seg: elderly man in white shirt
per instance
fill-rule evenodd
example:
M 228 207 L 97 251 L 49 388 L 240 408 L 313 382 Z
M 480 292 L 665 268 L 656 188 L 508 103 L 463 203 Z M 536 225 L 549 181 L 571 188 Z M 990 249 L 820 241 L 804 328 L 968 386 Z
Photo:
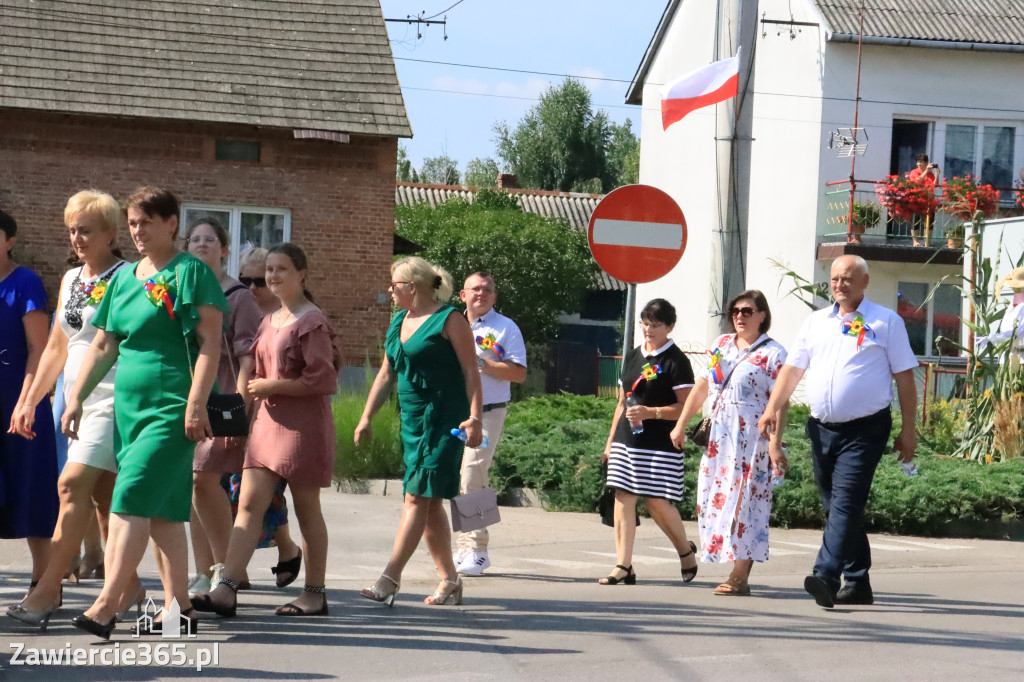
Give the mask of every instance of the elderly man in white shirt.
M 486 446 L 465 449 L 461 473 L 461 494 L 488 487 L 490 468 L 496 448 L 501 437 L 511 395 L 511 382 L 522 383 L 526 378 L 526 351 L 521 332 L 514 322 L 493 309 L 497 299 L 496 285 L 492 276 L 484 272 L 476 272 L 468 277 L 459 296 L 466 306 L 466 316 L 473 330 L 483 393 L 483 434 L 490 440 Z M 479 576 L 491 565 L 488 553 L 489 532 L 485 529 L 458 534 L 455 558 L 458 571 L 462 575 Z
M 836 604 L 872 604 L 873 596 L 868 574 L 871 563 L 870 548 L 862 520 L 873 477 L 889 438 L 892 422 L 890 407 L 895 379 L 902 416 L 902 429 L 894 444 L 902 463 L 914 459 L 916 444 L 916 389 L 912 371 L 918 364 L 909 343 L 904 321 L 895 313 L 864 298 L 869 279 L 867 262 L 858 256 L 844 255 L 832 262 L 831 289 L 835 304 L 813 313 L 804 323 L 781 372 L 758 428 L 766 437 L 778 428 L 777 414 L 806 373 L 805 389 L 812 414 L 805 430 L 811 441 L 814 469 L 827 519 L 822 542 L 812 573 L 803 585 L 819 605 L 830 609 Z

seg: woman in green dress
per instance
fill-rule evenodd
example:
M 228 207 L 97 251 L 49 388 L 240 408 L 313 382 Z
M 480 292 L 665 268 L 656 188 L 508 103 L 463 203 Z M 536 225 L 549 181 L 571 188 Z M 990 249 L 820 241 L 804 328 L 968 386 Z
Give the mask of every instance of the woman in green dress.
M 214 273 L 198 259 L 177 249 L 179 205 L 177 199 L 167 190 L 143 186 L 126 201 L 129 231 L 143 259 L 133 267 L 124 267 L 113 277 L 92 321 L 99 330 L 86 355 L 62 420 L 63 431 L 75 438 L 84 401 L 116 360 L 119 366 L 114 385 L 118 474 L 113 491 L 105 566 L 106 582 L 94 605 L 71 622 L 77 627 L 107 640 L 113 627 L 118 604 L 145 552 L 148 537 L 154 540 L 165 597 L 165 613 L 189 604 L 187 590 L 188 548 L 184 525 L 190 518 L 194 442 L 212 435 L 206 409 L 220 357 L 221 327 L 227 304 Z M 161 620 L 138 634 L 161 633 Z M 182 629 L 194 630 L 195 618 L 186 618 Z
M 403 513 L 390 560 L 376 583 L 360 592 L 365 597 L 391 606 L 400 586 L 402 572 L 423 536 L 442 580 L 425 603 L 435 605 L 462 604 L 462 588 L 452 555 L 449 522 L 442 502 L 459 494 L 461 462 L 464 446 L 477 447 L 481 441 L 482 394 L 472 331 L 466 318 L 446 303 L 454 290 L 450 274 L 417 257 L 409 257 L 393 263 L 390 289 L 396 306 L 402 309 L 394 318 L 386 335 L 385 356 L 353 438 L 357 446 L 370 434 L 372 417 L 387 399 L 397 378 L 405 468 Z M 464 430 L 467 438 L 465 444 L 450 433 L 456 427 Z

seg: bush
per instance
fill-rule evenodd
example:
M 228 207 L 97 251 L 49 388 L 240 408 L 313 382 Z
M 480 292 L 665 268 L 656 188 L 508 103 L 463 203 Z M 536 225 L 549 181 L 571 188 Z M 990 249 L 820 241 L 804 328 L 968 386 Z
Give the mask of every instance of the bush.
M 539 397 L 511 405 L 504 433 L 491 472 L 491 484 L 500 492 L 519 485 L 539 490 L 548 508 L 559 511 L 594 512 L 603 489 L 600 462 L 615 406 L 613 399 L 562 394 Z M 990 522 L 1019 523 L 1024 517 L 1024 460 L 1019 459 L 991 466 L 931 454 L 928 447 L 919 447 L 919 476 L 906 478 L 892 454 L 886 454 L 878 467 L 866 513 L 866 522 L 870 531 L 930 535 L 964 532 L 965 523 Z M 824 515 L 814 477 L 809 442 L 804 430 L 809 415 L 806 406 L 794 406 L 790 411 L 785 439 L 788 443 L 790 466 L 784 485 L 776 490 L 770 522 L 777 527 L 822 528 Z M 684 519 L 695 519 L 697 471 L 702 452 L 689 442 L 684 452 L 685 481 L 684 498 L 678 506 Z M 900 431 L 899 413 L 894 414 L 893 437 Z
M 336 454 L 334 470 L 335 482 L 349 481 L 372 478 L 399 478 L 405 475 L 400 438 L 400 420 L 396 397 L 392 396 L 381 408 L 372 420 L 372 438 L 357 449 L 353 442 L 353 436 L 366 402 L 367 391 L 359 394 L 343 393 L 333 398 L 332 405 L 336 434 Z

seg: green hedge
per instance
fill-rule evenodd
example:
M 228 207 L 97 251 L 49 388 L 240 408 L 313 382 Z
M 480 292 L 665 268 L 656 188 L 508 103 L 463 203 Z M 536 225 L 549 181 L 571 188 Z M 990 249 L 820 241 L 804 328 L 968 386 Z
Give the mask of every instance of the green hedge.
M 539 397 L 511 405 L 505 431 L 491 474 L 491 484 L 499 491 L 521 486 L 540 490 L 550 510 L 592 512 L 603 489 L 599 462 L 610 426 L 615 400 L 562 394 Z M 1021 524 L 1024 519 L 1024 458 L 989 466 L 936 456 L 924 447 L 919 449 L 918 476 L 909 479 L 902 472 L 893 454 L 885 455 L 877 471 L 865 519 L 871 531 L 926 535 L 969 534 L 979 532 L 974 523 Z M 803 430 L 808 414 L 805 406 L 792 408 L 785 438 L 789 445 L 790 468 L 783 487 L 776 489 L 771 523 L 778 527 L 822 528 L 824 517 L 810 459 L 810 444 Z M 689 442 L 684 452 L 685 471 L 684 498 L 679 507 L 684 519 L 694 519 L 697 470 L 702 453 Z M 893 429 L 894 436 L 900 428 L 898 417 Z
M 910 479 L 903 474 L 893 454 L 886 454 L 878 468 L 867 509 L 866 521 L 871 531 L 926 535 L 957 535 L 1019 533 L 1024 526 L 1024 458 L 988 465 L 935 455 L 924 443 L 919 448 L 918 475 Z M 600 463 L 615 404 L 613 399 L 561 394 L 540 396 L 511 404 L 504 432 L 491 472 L 491 485 L 501 494 L 522 486 L 539 491 L 548 510 L 593 512 L 604 487 Z M 336 396 L 333 404 L 337 434 L 336 481 L 372 478 L 399 478 L 403 475 L 397 406 L 393 397 L 375 417 L 373 439 L 361 448 L 354 448 L 351 437 L 365 403 L 365 394 Z M 810 459 L 810 444 L 804 432 L 808 408 L 796 405 L 791 411 L 785 438 L 789 445 L 790 468 L 783 487 L 776 489 L 771 519 L 775 527 L 821 528 L 824 517 Z M 684 453 L 685 471 L 684 498 L 678 506 L 684 519 L 694 519 L 696 482 L 701 450 L 688 443 Z M 898 414 L 893 427 L 894 436 L 900 429 Z

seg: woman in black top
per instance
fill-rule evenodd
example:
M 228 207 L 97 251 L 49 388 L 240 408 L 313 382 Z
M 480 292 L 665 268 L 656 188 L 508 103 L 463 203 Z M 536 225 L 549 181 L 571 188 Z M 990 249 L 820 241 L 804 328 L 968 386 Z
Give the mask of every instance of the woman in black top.
M 680 515 L 673 503 L 681 500 L 683 495 L 683 455 L 671 442 L 670 433 L 695 380 L 687 356 L 668 338 L 676 320 L 675 308 L 665 299 L 654 299 L 646 305 L 640 315 L 645 342 L 631 351 L 625 359 L 618 400 L 603 459 L 608 465 L 607 485 L 615 490 L 615 532 L 617 565 L 610 575 L 598 581 L 603 585 L 634 584 L 637 578 L 632 566 L 632 554 L 635 535 L 634 513 L 638 496 L 643 496 L 651 516 L 674 545 L 680 556 L 684 582 L 689 582 L 698 574 L 694 544 L 687 539 Z M 640 423 L 643 431 L 634 432 Z

